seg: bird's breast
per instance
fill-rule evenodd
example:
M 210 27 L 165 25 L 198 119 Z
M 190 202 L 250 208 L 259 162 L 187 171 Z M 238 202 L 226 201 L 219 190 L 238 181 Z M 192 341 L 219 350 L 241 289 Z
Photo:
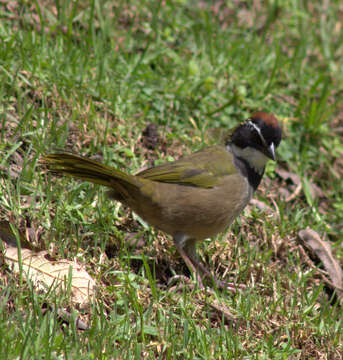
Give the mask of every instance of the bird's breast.
M 150 193 L 148 188 L 143 190 L 144 196 L 141 200 L 129 205 L 139 215 L 148 222 L 165 232 L 170 234 L 181 233 L 185 234 L 189 237 L 197 239 L 202 239 L 211 237 L 225 230 L 243 210 L 250 200 L 253 192 L 246 178 L 238 172 L 224 177 L 213 188 L 204 188 L 175 184 L 155 183 L 154 191 Z

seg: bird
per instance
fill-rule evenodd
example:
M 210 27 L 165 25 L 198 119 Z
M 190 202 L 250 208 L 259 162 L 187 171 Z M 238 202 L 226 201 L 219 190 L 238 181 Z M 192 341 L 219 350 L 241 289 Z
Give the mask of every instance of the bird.
M 110 199 L 120 202 L 130 208 L 145 221 L 154 227 L 172 236 L 175 247 L 190 270 L 195 275 L 202 288 L 204 279 L 211 279 L 215 285 L 235 292 L 237 288 L 236 284 L 222 282 L 213 275 L 197 256 L 196 246 L 199 241 L 212 237 L 225 231 L 242 212 L 252 198 L 262 179 L 267 161 L 276 159 L 275 151 L 281 142 L 282 132 L 277 118 L 271 113 L 259 111 L 253 114 L 245 121 L 237 125 L 229 134 L 224 145 L 212 145 L 177 160 L 152 167 L 133 175 L 129 174 L 97 161 L 68 152 L 59 151 L 42 156 L 41 163 L 46 165 L 48 171 L 71 176 L 78 179 L 109 187 L 108 195 Z

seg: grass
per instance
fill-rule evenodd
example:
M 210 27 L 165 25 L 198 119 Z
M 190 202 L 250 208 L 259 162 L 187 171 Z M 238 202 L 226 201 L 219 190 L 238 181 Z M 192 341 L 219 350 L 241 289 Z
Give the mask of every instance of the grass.
M 1 261 L 0 300 L 0 358 L 5 359 L 112 359 L 147 358 L 176 359 L 341 359 L 343 336 L 340 305 L 330 300 L 319 272 L 305 260 L 296 234 L 308 226 L 324 235 L 330 242 L 338 259 L 342 260 L 343 154 L 342 60 L 343 46 L 341 26 L 343 11 L 339 1 L 324 2 L 280 1 L 262 2 L 186 1 L 81 1 L 3 1 L 0 6 L 0 172 L 0 220 L 9 221 L 15 229 L 26 231 L 27 239 L 40 250 L 47 250 L 54 259 L 77 259 L 97 281 L 98 292 L 90 307 L 85 310 L 72 303 L 69 295 L 40 291 Z M 255 197 L 272 209 L 271 215 L 251 205 L 228 232 L 199 245 L 201 255 L 218 277 L 249 284 L 249 288 L 235 295 L 218 291 L 210 294 L 191 287 L 172 288 L 166 285 L 174 274 L 189 274 L 175 251 L 171 239 L 148 226 L 126 209 L 107 199 L 105 189 L 63 178 L 47 175 L 37 162 L 40 156 L 57 148 L 100 158 L 107 163 L 129 172 L 175 158 L 220 140 L 222 134 L 255 111 L 261 109 L 275 113 L 282 122 L 285 136 L 278 150 L 279 163 L 268 165 L 267 174 Z M 57 311 L 60 307 L 76 313 L 90 325 L 87 331 L 79 331 L 73 322 L 61 326 Z M 151 151 L 144 144 L 143 130 L 151 122 L 157 124 L 157 147 Z M 295 192 L 295 184 L 274 170 L 284 169 L 300 177 L 302 191 L 290 201 L 284 200 Z M 230 323 L 210 305 L 215 299 L 226 305 L 238 319 Z M 49 304 L 51 311 L 43 312 L 43 304 Z M 321 191 L 313 193 L 314 183 Z

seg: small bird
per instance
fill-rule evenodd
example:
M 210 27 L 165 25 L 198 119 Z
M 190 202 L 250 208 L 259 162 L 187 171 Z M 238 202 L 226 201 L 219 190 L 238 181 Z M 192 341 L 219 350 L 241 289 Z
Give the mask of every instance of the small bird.
M 93 160 L 69 153 L 63 152 L 52 153 L 42 158 L 42 163 L 46 164 L 51 171 L 65 174 L 110 188 L 109 197 L 124 204 L 130 208 L 148 223 L 172 236 L 177 250 L 191 271 L 197 275 L 200 286 L 203 286 L 202 279 L 207 278 L 213 279 L 218 287 L 224 287 L 235 292 L 235 285 L 217 280 L 197 257 L 196 250 L 197 241 L 211 237 L 225 230 L 245 208 L 261 181 L 268 159 L 275 160 L 275 150 L 281 142 L 281 129 L 275 116 L 264 112 L 258 112 L 232 130 L 224 146 L 218 145 L 207 147 L 184 158 L 144 170 L 135 175 L 131 175 Z

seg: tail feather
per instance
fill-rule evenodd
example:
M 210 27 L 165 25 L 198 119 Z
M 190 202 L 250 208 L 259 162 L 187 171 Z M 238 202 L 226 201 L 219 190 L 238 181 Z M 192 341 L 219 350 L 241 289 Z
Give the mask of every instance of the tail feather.
M 63 173 L 79 179 L 89 181 L 96 184 L 117 188 L 116 184 L 121 183 L 123 186 L 123 183 L 136 187 L 138 186 L 137 181 L 134 176 L 125 173 L 112 167 L 108 166 L 96 161 L 83 157 L 69 153 L 63 152 L 58 153 L 52 153 L 47 155 L 42 158 L 41 163 L 47 165 L 50 170 L 57 173 Z

